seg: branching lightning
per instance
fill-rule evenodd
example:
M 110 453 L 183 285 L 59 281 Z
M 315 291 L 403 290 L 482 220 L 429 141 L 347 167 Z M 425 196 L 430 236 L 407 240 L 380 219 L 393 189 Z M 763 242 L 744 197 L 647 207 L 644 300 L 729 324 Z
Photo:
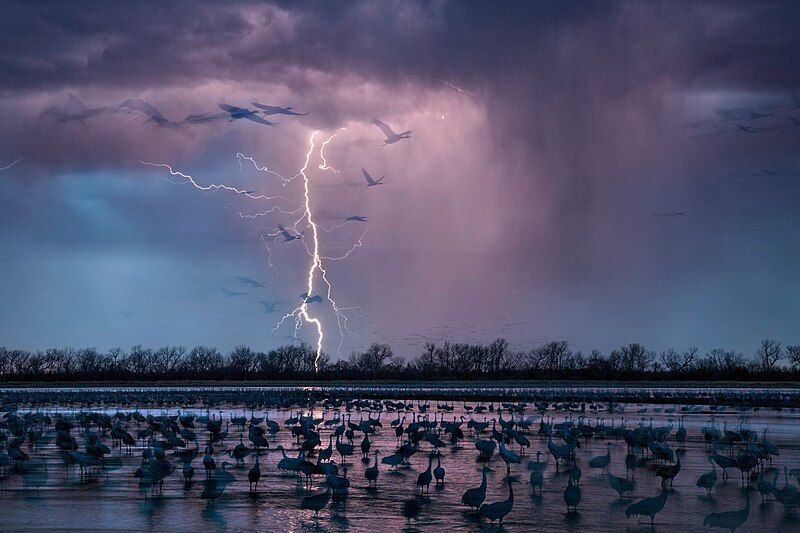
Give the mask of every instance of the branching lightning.
M 318 167 L 321 170 L 329 170 L 336 174 L 341 173 L 333 167 L 328 166 L 327 161 L 324 155 L 324 151 L 326 147 L 338 134 L 340 132 L 346 128 L 340 128 L 321 144 L 319 154 L 321 161 Z
M 341 353 L 345 332 L 353 333 L 347 324 L 347 312 L 363 317 L 364 313 L 358 306 L 340 307 L 333 298 L 333 288 L 323 261 L 339 261 L 346 258 L 362 245 L 366 232 L 366 226 L 352 246 L 341 248 L 345 251 L 340 255 L 326 255 L 322 253 L 321 232 L 329 234 L 345 225 L 339 223 L 327 229 L 316 220 L 312 204 L 310 181 L 308 173 L 312 158 L 318 146 L 319 169 L 339 174 L 339 171 L 329 166 L 324 153 L 325 148 L 344 128 L 340 128 L 317 146 L 317 138 L 321 131 L 313 131 L 308 140 L 308 147 L 301 169 L 293 176 L 287 177 L 273 169 L 258 164 L 254 158 L 240 153 L 235 154 L 242 172 L 244 160 L 250 162 L 255 169 L 276 178 L 285 187 L 298 178 L 302 178 L 303 200 L 298 207 L 286 208 L 277 203 L 265 210 L 253 213 L 237 212 L 238 216 L 253 223 L 256 219 L 276 213 L 297 217 L 292 224 L 286 224 L 298 236 L 311 260 L 306 277 L 306 298 L 292 311 L 284 315 L 271 331 L 275 333 L 287 319 L 294 318 L 295 322 L 293 338 L 297 338 L 300 329 L 304 323 L 312 325 L 317 335 L 314 367 L 318 372 L 325 336 L 322 321 L 310 313 L 309 298 L 314 295 L 315 281 L 318 276 L 325 285 L 325 296 L 336 318 L 339 335 L 338 351 Z M 174 169 L 168 164 L 141 161 L 141 164 L 166 169 L 171 176 L 180 178 L 180 180 L 168 180 L 174 183 L 190 185 L 201 191 L 222 190 L 254 200 L 287 200 L 282 196 L 270 196 L 259 194 L 222 183 L 200 184 L 190 175 Z M 263 231 L 259 233 L 267 251 L 267 263 L 277 279 L 277 270 L 271 259 L 271 249 Z M 281 230 L 273 230 L 265 234 L 275 239 L 282 234 Z M 304 238 L 304 229 L 310 229 L 310 239 Z

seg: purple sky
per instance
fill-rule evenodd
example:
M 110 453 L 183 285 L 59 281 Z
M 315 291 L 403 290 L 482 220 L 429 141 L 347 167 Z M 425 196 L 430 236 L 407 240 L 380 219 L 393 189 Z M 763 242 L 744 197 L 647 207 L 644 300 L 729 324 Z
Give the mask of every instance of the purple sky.
M 319 170 L 316 150 L 308 173 L 315 216 L 328 228 L 355 214 L 368 217 L 368 224 L 350 222 L 320 236 L 324 254 L 335 256 L 362 237 L 363 245 L 344 261 L 326 262 L 336 301 L 349 317 L 342 354 L 376 341 L 388 341 L 403 355 L 417 355 L 425 341 L 488 341 L 504 335 L 517 349 L 564 338 L 583 351 L 638 341 L 653 349 L 727 347 L 751 353 L 763 337 L 798 343 L 800 154 L 800 89 L 800 9 L 792 2 L 465 3 L 408 2 L 162 3 L 20 2 L 0 22 L 0 165 L 0 189 L 0 344 L 23 347 L 212 344 L 226 350 L 242 342 L 263 350 L 288 341 L 292 325 L 271 332 L 281 314 L 265 314 L 261 300 L 289 313 L 299 302 L 310 260 L 301 242 L 275 242 L 266 235 L 298 218 L 278 214 L 243 220 L 276 204 L 222 191 L 202 191 L 166 180 L 168 173 L 139 162 L 167 163 L 204 185 L 219 183 L 287 198 L 281 205 L 295 207 L 302 198 L 301 179 L 287 185 L 235 157 L 240 152 L 290 178 L 300 169 L 313 130 L 323 139 L 344 127 L 326 150 L 327 161 L 340 173 Z M 310 112 L 300 117 L 273 115 L 275 128 L 240 119 L 176 128 L 161 128 L 138 112 L 113 111 L 127 98 L 141 98 L 176 123 L 192 114 L 219 113 L 218 102 L 248 107 L 253 100 Z M 337 353 L 336 320 L 327 302 L 310 307 L 326 326 L 325 351 Z M 374 116 L 415 137 L 385 147 Z M 381 187 L 364 188 L 361 167 L 386 180 Z M 59 114 L 103 108 L 85 121 L 59 119 Z M 242 276 L 267 283 L 254 289 L 236 279 Z M 303 328 L 299 338 L 315 342 L 313 329 Z

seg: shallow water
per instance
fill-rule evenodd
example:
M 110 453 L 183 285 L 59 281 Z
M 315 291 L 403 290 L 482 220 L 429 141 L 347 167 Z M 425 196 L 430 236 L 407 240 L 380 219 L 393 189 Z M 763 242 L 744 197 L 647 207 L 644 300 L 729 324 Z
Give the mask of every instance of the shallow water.
M 186 487 L 179 466 L 160 490 L 140 489 L 134 474 L 144 448 L 140 440 L 130 455 L 115 446 L 107 463 L 119 467 L 81 477 L 76 466 L 66 466 L 52 439 L 38 450 L 22 445 L 33 461 L 32 473 L 11 473 L 2 482 L 0 493 L 0 530 L 41 529 L 101 529 L 191 531 L 215 529 L 241 530 L 245 529 L 342 531 L 451 530 L 501 529 L 474 515 L 460 501 L 463 491 L 480 483 L 482 465 L 473 444 L 475 437 L 462 425 L 466 437 L 459 449 L 443 449 L 442 464 L 446 470 L 445 483 L 419 499 L 421 506 L 419 520 L 409 524 L 401 514 L 402 501 L 414 497 L 417 475 L 427 467 L 429 445 L 423 441 L 422 450 L 411 458 L 411 466 L 392 472 L 383 464 L 376 489 L 369 488 L 363 472 L 369 464 L 360 460 L 359 445 L 362 435 L 355 434 L 356 456 L 348 459 L 348 476 L 351 486 L 346 495 L 314 517 L 313 512 L 299 509 L 302 497 L 324 489 L 324 478 L 317 477 L 310 491 L 292 475 L 279 472 L 275 466 L 282 455 L 277 450 L 264 451 L 260 459 L 262 475 L 257 494 L 248 493 L 247 472 L 254 459 L 249 455 L 244 468 L 229 468 L 236 479 L 217 501 L 201 500 L 204 475 L 201 463 L 205 431 L 199 422 L 195 427 L 201 447 L 200 456 L 194 460 L 195 481 Z M 531 428 L 530 446 L 519 465 L 511 465 L 515 502 L 502 527 L 509 531 L 650 531 L 649 520 L 625 519 L 625 508 L 634 501 L 659 494 L 660 479 L 649 468 L 651 461 L 643 461 L 635 472 L 636 490 L 621 502 L 602 473 L 587 466 L 589 458 L 606 454 L 606 440 L 592 439 L 577 450 L 577 465 L 583 470 L 580 482 L 582 497 L 577 513 L 566 513 L 562 494 L 567 484 L 567 470 L 548 455 L 546 439 L 537 435 L 539 415 L 530 405 L 523 416 L 537 419 Z M 657 427 L 683 415 L 688 434 L 681 468 L 663 511 L 656 516 L 656 531 L 702 531 L 704 517 L 711 512 L 741 509 L 746 501 L 738 470 L 730 471 L 731 479 L 719 482 L 710 497 L 694 485 L 699 475 L 710 470 L 706 447 L 701 441 L 701 428 L 707 424 L 711 414 L 667 406 L 628 404 L 622 413 L 585 413 L 592 425 L 601 416 L 609 426 L 625 417 L 630 428 L 643 417 Z M 714 413 L 718 427 L 735 428 L 745 416 L 745 427 L 759 433 L 768 427 L 768 439 L 780 447 L 780 456 L 773 461 L 776 468 L 800 466 L 800 420 L 794 412 L 767 410 L 742 412 L 725 408 Z M 762 505 L 754 481 L 749 491 L 752 508 L 741 531 L 799 530 L 800 512 L 788 512 L 775 500 Z M 491 460 L 486 502 L 501 500 L 508 496 L 505 466 L 496 451 Z M 372 439 L 372 450 L 380 450 L 386 457 L 398 448 L 391 422 L 398 414 L 382 412 L 383 427 Z M 540 450 L 546 464 L 543 495 L 533 496 L 527 465 Z M 282 426 L 271 447 L 282 444 L 293 458 L 298 447 L 282 422 L 297 412 L 270 410 L 270 417 Z M 609 472 L 625 477 L 625 441 L 608 439 L 612 460 Z M 226 446 L 215 445 L 218 466 L 222 461 L 222 453 L 238 444 L 240 431 L 231 424 Z M 376 412 L 337 410 L 357 422 Z M 547 414 L 559 422 L 571 415 L 574 419 L 582 413 L 550 410 Z M 211 413 L 243 415 L 243 406 L 225 406 Z M 140 413 L 175 414 L 177 409 L 142 408 Z M 468 416 L 460 402 L 444 418 Z M 474 416 L 475 420 L 496 420 L 497 412 L 487 412 Z M 322 428 L 322 443 L 326 447 L 332 428 Z M 48 406 L 44 411 L 71 411 L 70 406 Z M 433 418 L 437 401 L 432 399 L 429 415 Z M 104 411 L 115 414 L 116 406 L 106 405 Z M 180 411 L 207 412 L 198 406 Z M 674 430 L 668 440 L 675 449 Z M 314 416 L 321 416 L 322 409 L 316 406 Z M 136 406 L 126 405 L 122 411 L 132 411 Z M 136 425 L 132 422 L 129 430 L 135 434 Z M 412 412 L 402 414 L 411 422 Z M 77 428 L 72 433 L 81 441 Z

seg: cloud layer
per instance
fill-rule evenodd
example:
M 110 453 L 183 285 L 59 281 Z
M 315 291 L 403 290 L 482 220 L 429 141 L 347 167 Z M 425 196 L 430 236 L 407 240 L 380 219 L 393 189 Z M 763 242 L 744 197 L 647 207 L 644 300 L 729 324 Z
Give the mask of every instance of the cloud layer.
M 447 2 L 259 3 L 185 2 L 128 4 L 24 2 L 0 22 L 0 167 L 21 157 L 21 163 L 0 174 L 1 337 L 3 343 L 22 346 L 211 343 L 226 349 L 241 341 L 265 348 L 284 341 L 292 329 L 270 332 L 277 316 L 264 314 L 258 300 L 278 301 L 283 311 L 297 303 L 308 258 L 298 246 L 275 245 L 268 254 L 280 276 L 266 288 L 227 298 L 221 289 L 236 290 L 236 276 L 273 279 L 259 232 L 272 229 L 283 217 L 239 218 L 268 207 L 236 195 L 202 192 L 163 180 L 166 175 L 139 162 L 167 163 L 204 183 L 221 182 L 297 200 L 299 182 L 286 186 L 236 159 L 239 151 L 288 176 L 300 169 L 311 131 L 341 132 L 328 148 L 328 161 L 340 174 L 311 167 L 312 192 L 325 226 L 356 214 L 370 218 L 363 245 L 346 261 L 329 264 L 338 303 L 365 311 L 353 314 L 343 351 L 387 339 L 413 355 L 425 340 L 486 340 L 503 334 L 519 347 L 563 337 L 585 350 L 639 340 L 654 348 L 719 345 L 750 351 L 762 336 L 793 341 L 800 292 L 795 275 L 800 131 L 790 119 L 800 117 L 790 94 L 800 85 L 800 12 L 790 3 L 694 3 L 490 4 Z M 255 100 L 311 112 L 303 117 L 278 116 L 274 128 L 240 120 L 165 129 L 116 107 L 127 98 L 142 98 L 174 122 L 197 113 L 217 113 L 220 101 L 243 106 Z M 331 255 L 350 247 L 362 233 L 351 224 L 324 237 Z M 416 136 L 384 148 L 372 115 Z M 385 186 L 365 190 L 359 168 L 387 177 Z M 58 119 L 52 108 L 73 113 L 103 109 L 84 121 Z M 335 352 L 338 338 L 333 334 L 325 349 Z M 332 332 L 333 317 L 320 310 Z

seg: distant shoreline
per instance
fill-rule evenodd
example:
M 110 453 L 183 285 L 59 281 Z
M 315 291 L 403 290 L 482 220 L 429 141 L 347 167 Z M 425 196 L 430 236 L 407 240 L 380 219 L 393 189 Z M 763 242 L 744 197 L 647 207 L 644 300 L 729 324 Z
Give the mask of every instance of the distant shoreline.
M 444 389 L 477 386 L 489 388 L 500 387 L 522 388 L 528 387 L 579 388 L 675 388 L 688 389 L 763 388 L 787 389 L 800 387 L 800 382 L 796 381 L 716 381 L 712 382 L 690 381 L 651 381 L 641 380 L 635 381 L 613 380 L 479 380 L 415 380 L 411 381 L 395 380 L 300 380 L 173 380 L 159 381 L 153 380 L 131 381 L 112 380 L 108 381 L 59 381 L 49 382 L 33 381 L 29 382 L 19 381 L 0 383 L 0 390 L 26 388 L 46 388 L 135 387 L 159 388 L 180 387 L 211 387 L 230 388 L 253 387 L 384 387 L 410 388 L 432 386 Z

